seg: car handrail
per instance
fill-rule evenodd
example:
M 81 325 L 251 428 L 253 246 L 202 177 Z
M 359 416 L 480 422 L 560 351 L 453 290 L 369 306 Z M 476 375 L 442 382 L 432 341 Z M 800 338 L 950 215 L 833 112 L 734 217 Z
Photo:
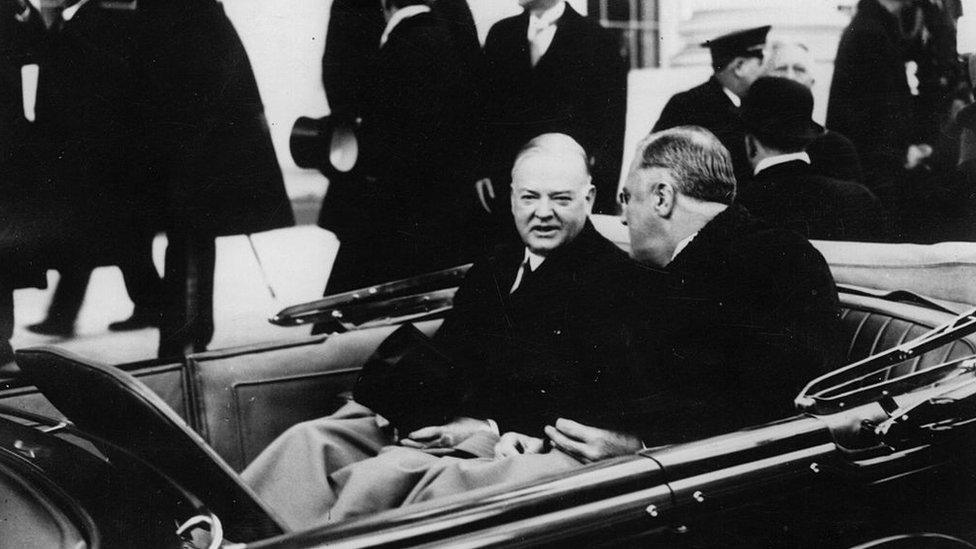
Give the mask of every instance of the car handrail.
M 976 333 L 976 307 L 912 340 L 883 351 L 839 369 L 816 378 L 807 384 L 795 400 L 796 406 L 803 411 L 817 414 L 832 413 L 839 411 L 848 405 L 849 398 L 853 393 L 861 394 L 864 389 L 874 389 L 883 384 L 894 383 L 907 379 L 929 379 L 934 372 L 947 372 L 960 367 L 968 369 L 972 367 L 967 360 L 976 364 L 971 357 L 938 365 L 920 372 L 913 372 L 895 379 L 888 380 L 865 387 L 854 387 L 855 390 L 838 394 L 838 390 L 847 386 L 854 386 L 873 376 L 878 376 L 894 365 L 909 359 L 914 358 L 960 338 Z
M 472 264 L 466 264 L 434 272 L 382 284 L 362 288 L 328 296 L 317 300 L 284 308 L 269 319 L 270 323 L 279 326 L 300 326 L 334 320 L 334 311 L 342 311 L 344 316 L 346 308 L 353 305 L 382 302 L 401 297 L 437 290 L 441 290 L 458 286 Z

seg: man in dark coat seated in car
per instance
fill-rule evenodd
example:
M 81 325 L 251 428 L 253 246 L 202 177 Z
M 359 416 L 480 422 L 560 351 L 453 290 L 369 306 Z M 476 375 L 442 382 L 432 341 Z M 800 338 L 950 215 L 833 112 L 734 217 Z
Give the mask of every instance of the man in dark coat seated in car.
M 751 185 L 740 193 L 739 201 L 754 214 L 774 224 L 789 228 L 809 239 L 860 241 L 883 241 L 887 235 L 887 222 L 877 198 L 863 185 L 822 175 L 812 166 L 812 157 L 803 149 L 823 132 L 812 120 L 813 96 L 807 88 L 798 82 L 778 77 L 762 77 L 754 83 L 744 99 L 741 113 L 746 130 L 746 150 L 755 173 Z
M 426 378 L 421 393 L 408 398 L 404 384 L 379 389 L 368 364 L 354 391 L 355 400 L 330 417 L 299 424 L 282 435 L 243 472 L 244 479 L 291 525 L 298 527 L 325 520 L 353 470 L 369 471 L 373 456 L 393 444 L 442 454 L 462 445 L 461 455 L 492 455 L 498 431 L 517 431 L 543 437 L 542 426 L 572 412 L 594 425 L 621 427 L 619 414 L 608 403 L 641 393 L 638 372 L 628 371 L 625 324 L 619 310 L 625 299 L 623 282 L 638 274 L 638 266 L 612 243 L 599 235 L 587 219 L 596 198 L 583 148 L 566 134 L 544 134 L 530 141 L 520 153 L 513 168 L 512 212 L 523 243 L 504 246 L 471 268 L 455 297 L 454 308 L 433 339 L 433 346 L 451 359 L 446 380 L 403 359 L 393 367 L 409 369 L 403 383 L 418 386 L 417 376 Z M 389 428 L 380 428 L 375 411 L 392 421 L 400 437 Z
M 572 469 L 586 463 L 636 452 L 644 446 L 692 440 L 784 417 L 793 413 L 792 399 L 806 381 L 839 364 L 841 334 L 836 289 L 824 258 L 805 240 L 794 233 L 765 224 L 734 203 L 735 185 L 729 154 L 714 135 L 700 127 L 681 127 L 652 135 L 641 144 L 621 197 L 634 257 L 646 266 L 648 278 L 634 277 L 628 305 L 617 309 L 617 315 L 632 320 L 627 332 L 634 361 L 642 367 L 630 392 L 613 398 L 595 392 L 580 403 L 615 409 L 619 427 L 595 424 L 572 410 L 544 427 L 542 436 L 529 432 L 507 431 L 495 446 L 495 459 L 463 459 L 435 456 L 409 448 L 392 447 L 365 463 L 340 471 L 332 477 L 344 487 L 330 510 L 330 519 L 337 520 L 503 482 L 521 482 Z

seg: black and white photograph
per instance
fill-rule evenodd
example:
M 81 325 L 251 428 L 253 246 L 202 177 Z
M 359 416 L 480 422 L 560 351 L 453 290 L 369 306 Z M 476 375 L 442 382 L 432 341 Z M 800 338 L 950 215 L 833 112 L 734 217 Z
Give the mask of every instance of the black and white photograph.
M 513 548 L 679 548 L 976 549 L 976 0 L 0 0 L 0 548 L 124 549 Z

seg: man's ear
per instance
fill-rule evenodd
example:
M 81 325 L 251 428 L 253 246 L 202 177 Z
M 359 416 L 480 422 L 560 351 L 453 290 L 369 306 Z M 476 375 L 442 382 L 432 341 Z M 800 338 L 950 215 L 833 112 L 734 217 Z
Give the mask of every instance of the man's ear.
M 595 202 L 596 192 L 596 187 L 588 182 L 586 189 L 586 193 L 584 199 L 587 205 L 587 212 L 591 214 L 593 206 Z
M 671 183 L 666 181 L 662 181 L 654 184 L 650 190 L 651 202 L 652 207 L 658 216 L 664 218 L 669 218 L 674 210 L 677 191 Z

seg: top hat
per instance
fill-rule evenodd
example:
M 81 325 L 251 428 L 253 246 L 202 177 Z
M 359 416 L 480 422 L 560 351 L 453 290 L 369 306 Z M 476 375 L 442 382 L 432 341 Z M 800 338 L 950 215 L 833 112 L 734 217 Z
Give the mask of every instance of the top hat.
M 813 96 L 807 87 L 790 79 L 778 77 L 761 77 L 751 85 L 742 102 L 740 116 L 748 132 L 759 138 L 769 137 L 801 142 L 814 140 L 823 130 L 812 120 L 813 104 Z
M 711 53 L 712 65 L 715 71 L 721 71 L 727 64 L 737 57 L 757 57 L 762 58 L 767 35 L 772 26 L 767 25 L 760 27 L 742 30 L 720 36 L 704 42 L 700 45 L 709 49 Z

